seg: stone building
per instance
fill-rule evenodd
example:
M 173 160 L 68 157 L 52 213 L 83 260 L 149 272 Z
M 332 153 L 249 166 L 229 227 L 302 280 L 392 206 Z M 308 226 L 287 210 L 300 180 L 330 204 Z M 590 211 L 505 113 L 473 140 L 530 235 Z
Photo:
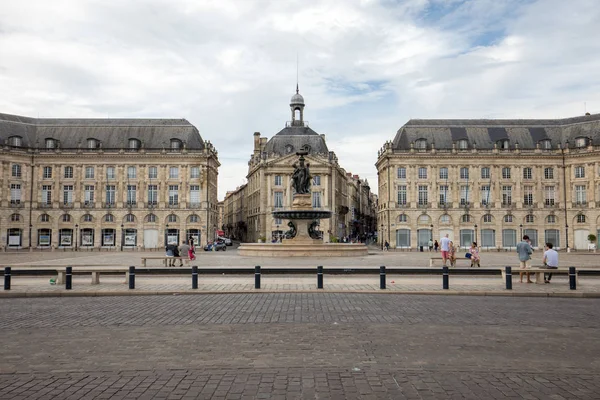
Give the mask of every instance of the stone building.
M 353 205 L 348 194 L 349 186 L 346 172 L 339 164 L 335 153 L 328 149 L 325 139 L 325 135 L 319 134 L 309 127 L 304 118 L 305 101 L 297 90 L 290 101 L 291 119 L 283 129 L 271 138 L 261 137 L 259 132 L 254 133 L 254 150 L 248 165 L 247 184 L 227 194 L 224 203 L 224 215 L 225 225 L 244 241 L 255 242 L 260 239 L 269 241 L 278 239 L 288 230 L 287 221 L 272 218 L 272 211 L 291 208 L 293 193 L 291 178 L 295 163 L 299 161 L 296 152 L 303 150 L 308 152 L 306 159 L 312 176 L 311 195 L 313 208 L 332 211 L 331 218 L 322 220 L 319 229 L 325 242 L 352 234 L 352 229 L 349 211 Z M 361 182 L 357 191 L 363 195 L 354 197 L 360 205 L 360 210 L 368 210 L 366 198 L 371 199 L 370 188 Z M 367 220 L 365 212 L 365 217 L 354 222 L 361 223 Z M 375 219 L 374 213 L 370 218 Z
M 0 239 L 0 246 L 11 248 L 127 249 L 140 248 L 150 249 L 163 248 L 167 241 L 181 242 L 185 237 L 194 236 L 197 243 L 205 243 L 207 234 L 211 235 L 217 224 L 217 180 L 219 163 L 216 150 L 210 143 L 203 141 L 197 129 L 185 119 L 38 119 L 0 113 Z
M 588 250 L 588 234 L 600 235 L 600 114 L 587 116 L 552 120 L 409 120 L 397 133 L 393 141 L 387 142 L 379 152 L 376 165 L 379 178 L 379 197 L 378 222 L 382 240 L 388 240 L 393 248 L 414 248 L 427 244 L 430 238 L 438 239 L 446 234 L 463 248 L 475 240 L 484 249 L 512 248 L 525 233 L 531 238 L 535 247 L 542 248 L 545 242 L 552 242 L 555 247 Z

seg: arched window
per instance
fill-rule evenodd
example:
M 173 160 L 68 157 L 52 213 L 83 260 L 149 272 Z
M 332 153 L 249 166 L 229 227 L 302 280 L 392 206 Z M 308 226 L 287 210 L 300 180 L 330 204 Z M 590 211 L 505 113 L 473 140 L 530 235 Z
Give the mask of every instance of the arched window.
M 468 140 L 464 139 L 462 139 L 458 141 L 458 148 L 462 150 L 468 149 Z
M 398 218 L 398 222 L 400 222 L 404 223 L 408 222 L 408 216 L 405 214 L 400 214 Z
M 483 222 L 486 223 L 491 223 L 493 222 L 493 218 L 491 214 L 487 214 L 483 216 Z
M 40 222 L 49 222 L 50 220 L 50 216 L 47 214 L 42 214 L 40 217 Z
M 430 223 L 431 220 L 429 216 L 427 215 L 421 215 L 420 217 L 419 215 L 418 222 L 420 224 L 426 224 Z
M 544 139 L 539 142 L 540 144 L 540 148 L 546 150 L 550 150 L 552 147 L 552 143 L 550 139 Z
M 587 146 L 588 138 L 584 137 L 579 137 L 575 139 L 575 145 L 577 148 L 581 148 Z
M 92 222 L 93 220 L 93 216 L 90 214 L 85 214 L 82 219 L 84 223 L 85 222 Z
M 140 150 L 141 144 L 140 140 L 133 138 L 131 139 L 129 139 L 128 146 L 129 150 L 134 151 Z
M 440 216 L 440 223 L 443 224 L 450 224 L 451 220 L 450 216 L 448 214 L 444 214 Z
M 10 220 L 12 222 L 18 222 L 22 219 L 21 218 L 20 214 L 16 214 L 16 213 L 11 215 Z
M 89 138 L 88 140 L 87 138 L 87 148 L 90 149 L 97 149 L 99 146 L 99 142 L 98 140 L 93 138 Z
M 114 216 L 111 214 L 106 214 L 104 218 L 104 221 L 107 222 L 114 222 Z
M 10 146 L 17 147 L 21 147 L 22 145 L 22 137 L 18 136 L 12 136 L 8 138 L 8 145 Z
M 46 140 L 45 138 L 45 148 L 48 149 L 52 149 L 56 148 L 56 142 L 55 140 L 51 138 L 47 138 Z
M 512 223 L 513 221 L 513 216 L 509 214 L 507 215 L 505 215 L 504 220 L 505 223 Z
M 69 214 L 66 214 L 62 215 L 62 221 L 65 222 L 70 222 L 71 220 L 71 216 Z
M 154 223 L 158 220 L 157 219 L 156 215 L 152 214 L 148 214 L 146 218 L 146 222 L 150 223 Z
M 182 144 L 181 140 L 177 139 L 171 139 L 170 142 L 170 146 L 171 150 L 179 150 L 182 148 Z
M 127 214 L 125 217 L 125 222 L 135 222 L 135 216 L 132 214 Z
M 556 216 L 554 215 L 548 215 L 546 219 L 546 222 L 550 224 L 556 223 Z
M 530 214 L 528 214 L 525 219 L 525 222 L 528 223 L 534 223 L 534 215 Z
M 311 146 L 308 144 L 304 144 L 302 147 L 303 150 L 309 153 L 310 153 L 311 149 Z
M 199 221 L 199 216 L 194 214 L 188 217 L 188 222 L 191 223 L 198 223 Z
M 463 223 L 467 223 L 471 222 L 471 216 L 468 214 L 464 214 L 461 219 Z
M 170 214 L 168 217 L 168 222 L 177 222 L 177 216 L 174 214 Z
M 426 150 L 427 146 L 427 140 L 425 139 L 417 139 L 415 143 L 415 148 L 419 150 Z
M 580 214 L 578 215 L 577 216 L 577 223 L 585 223 L 586 221 L 586 216 L 584 214 Z
M 285 146 L 285 153 L 288 154 L 292 153 L 294 149 L 295 148 L 291 145 L 289 144 Z

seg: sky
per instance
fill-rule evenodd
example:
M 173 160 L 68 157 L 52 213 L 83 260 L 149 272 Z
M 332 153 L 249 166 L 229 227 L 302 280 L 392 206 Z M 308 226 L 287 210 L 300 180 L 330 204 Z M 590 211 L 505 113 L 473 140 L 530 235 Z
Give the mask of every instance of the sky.
M 560 118 L 600 112 L 600 8 L 595 0 L 127 0 L 0 0 L 0 112 L 34 117 L 59 118 L 185 118 L 198 128 L 203 139 L 211 141 L 219 152 L 219 199 L 245 182 L 255 131 L 270 139 L 292 118 L 288 103 L 295 92 L 297 74 L 306 105 L 304 117 L 314 131 L 325 135 L 327 144 L 345 170 L 368 180 L 373 192 L 377 193 L 376 153 L 410 118 Z

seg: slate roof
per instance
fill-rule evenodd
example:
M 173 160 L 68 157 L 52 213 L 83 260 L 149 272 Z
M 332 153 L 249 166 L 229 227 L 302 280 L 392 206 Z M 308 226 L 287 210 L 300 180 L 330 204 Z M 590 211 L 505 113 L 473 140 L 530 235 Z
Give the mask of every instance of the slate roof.
M 44 148 L 46 138 L 58 140 L 61 148 L 85 148 L 87 139 L 95 139 L 100 140 L 102 149 L 115 149 L 128 148 L 128 139 L 137 139 L 141 141 L 143 149 L 156 149 L 169 148 L 171 139 L 178 139 L 184 142 L 188 150 L 203 150 L 205 146 L 197 128 L 185 119 L 64 119 L 32 118 L 0 113 L 0 144 L 4 144 L 10 136 L 22 136 L 23 147 L 35 147 Z
M 297 152 L 306 145 L 310 146 L 309 154 L 328 154 L 329 150 L 325 142 L 325 138 L 310 128 L 305 126 L 287 126 L 270 139 L 265 146 L 265 153 L 270 154 L 284 155 Z M 291 151 L 287 150 L 287 146 L 291 146 Z
M 535 149 L 538 142 L 547 139 L 551 140 L 552 148 L 557 148 L 558 144 L 562 145 L 568 141 L 570 148 L 574 146 L 576 138 L 581 137 L 589 138 L 593 145 L 600 145 L 600 114 L 595 114 L 563 119 L 531 119 L 499 120 L 487 119 L 457 120 L 411 119 L 398 131 L 393 141 L 393 149 L 400 150 L 410 149 L 410 143 L 422 139 L 427 139 L 427 149 L 434 143 L 436 149 L 451 149 L 453 142 L 462 139 L 468 139 L 470 148 L 474 146 L 479 149 L 492 149 L 497 141 L 507 139 L 510 143 L 510 148 L 514 148 L 517 142 L 522 149 Z

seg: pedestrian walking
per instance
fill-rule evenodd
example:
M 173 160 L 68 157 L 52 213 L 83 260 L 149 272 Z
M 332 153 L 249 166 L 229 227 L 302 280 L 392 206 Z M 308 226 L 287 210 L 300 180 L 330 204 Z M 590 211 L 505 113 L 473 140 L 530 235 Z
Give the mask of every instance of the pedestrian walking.
M 520 270 L 528 270 L 531 266 L 530 260 L 533 252 L 528 235 L 524 235 L 521 242 L 518 243 L 516 247 L 520 263 Z M 525 274 L 527 278 L 527 283 L 533 283 L 530 278 L 530 273 L 528 272 L 520 271 L 520 283 L 523 283 L 523 275 Z
M 434 251 L 437 252 L 438 252 L 439 248 L 439 244 L 437 240 L 435 240 L 434 243 Z
M 175 259 L 178 258 L 179 258 L 180 263 L 179 267 L 183 266 L 183 262 L 180 257 L 181 257 L 177 243 L 173 243 L 173 254 L 172 267 L 175 267 Z
M 448 236 L 450 235 L 446 234 L 445 237 L 441 238 L 440 243 L 441 250 L 443 262 L 443 265 L 446 266 L 447 258 L 448 260 L 448 255 L 450 240 Z
M 551 269 L 557 269 L 559 260 L 558 259 L 558 253 L 553 248 L 553 243 L 546 243 L 546 250 L 543 256 L 543 261 L 546 268 Z M 544 282 L 549 284 L 553 274 L 551 273 L 544 273 Z
M 428 244 L 428 246 L 430 253 L 433 249 L 433 243 L 432 239 L 429 239 Z
M 170 267 L 174 266 L 173 260 L 172 259 L 174 256 L 174 247 L 173 243 L 168 243 L 166 247 L 166 257 L 169 257 L 167 266 Z
M 187 257 L 188 260 L 190 260 L 189 253 L 190 255 L 190 247 L 184 240 L 179 248 L 179 253 L 182 258 L 180 261 L 180 266 L 183 266 L 183 258 L 186 257 Z
M 385 251 L 389 251 L 389 248 L 390 246 L 387 240 L 386 240 L 384 244 Z
M 471 258 L 471 267 L 476 267 L 474 266 L 480 267 L 480 256 L 478 247 L 476 242 L 473 242 L 469 250 L 469 252 L 471 255 L 470 260 Z

